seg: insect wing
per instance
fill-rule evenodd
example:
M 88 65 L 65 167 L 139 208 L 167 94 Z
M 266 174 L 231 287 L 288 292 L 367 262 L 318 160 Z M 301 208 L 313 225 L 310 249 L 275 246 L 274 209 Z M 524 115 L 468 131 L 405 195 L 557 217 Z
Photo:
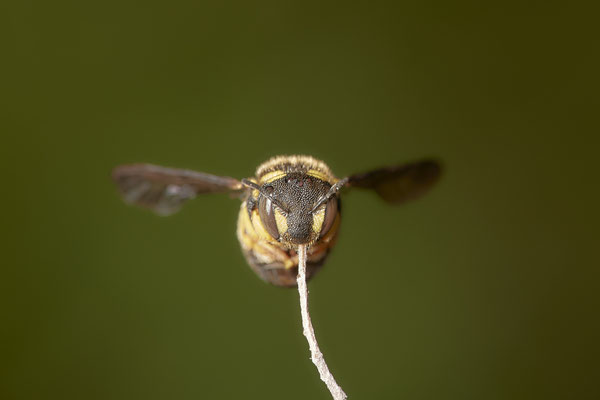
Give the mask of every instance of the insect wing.
M 441 174 L 441 167 L 440 163 L 434 160 L 422 160 L 416 162 L 400 165 L 382 168 L 363 173 L 350 176 L 348 180 L 348 186 L 361 188 L 372 189 L 388 203 L 399 204 L 417 198 L 429 190 L 438 179 Z
M 148 164 L 119 165 L 113 170 L 112 177 L 125 201 L 130 204 L 138 205 L 152 210 L 160 215 L 169 215 L 178 211 L 185 202 L 196 197 L 196 195 L 204 193 L 222 193 L 242 191 L 242 184 L 234 178 L 218 176 L 189 170 L 169 168 Z

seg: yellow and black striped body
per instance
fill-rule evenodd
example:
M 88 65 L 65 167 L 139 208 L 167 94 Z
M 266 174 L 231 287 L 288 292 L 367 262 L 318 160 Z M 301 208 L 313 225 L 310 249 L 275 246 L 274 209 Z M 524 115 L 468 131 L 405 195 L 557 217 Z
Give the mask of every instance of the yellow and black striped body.
M 258 167 L 254 178 L 249 179 L 273 196 L 277 203 L 272 205 L 269 199 L 261 198 L 259 190 L 255 189 L 248 192 L 241 206 L 238 219 L 237 234 L 243 252 L 249 264 L 261 279 L 278 286 L 290 287 L 296 285 L 298 260 L 295 243 L 308 243 L 307 280 L 315 275 L 321 267 L 334 244 L 339 230 L 340 218 L 339 198 L 335 197 L 327 204 L 314 210 L 313 206 L 338 180 L 324 163 L 309 156 L 284 156 L 272 158 Z M 285 211 L 276 204 L 286 207 Z
M 226 176 L 219 176 L 197 171 L 146 164 L 126 164 L 114 168 L 112 176 L 126 202 L 150 209 L 160 215 L 169 215 L 178 211 L 183 204 L 199 195 L 209 193 L 228 193 L 244 200 L 238 217 L 237 235 L 243 252 L 252 269 L 264 280 L 278 286 L 290 287 L 296 285 L 298 259 L 296 251 L 300 246 L 308 246 L 307 278 L 311 278 L 320 269 L 336 240 L 340 222 L 340 190 L 345 187 L 373 190 L 382 200 L 390 204 L 400 204 L 419 197 L 428 191 L 441 175 L 441 166 L 438 161 L 429 159 L 375 169 L 337 179 L 326 164 L 309 156 L 277 156 L 259 166 L 254 177 L 240 180 Z

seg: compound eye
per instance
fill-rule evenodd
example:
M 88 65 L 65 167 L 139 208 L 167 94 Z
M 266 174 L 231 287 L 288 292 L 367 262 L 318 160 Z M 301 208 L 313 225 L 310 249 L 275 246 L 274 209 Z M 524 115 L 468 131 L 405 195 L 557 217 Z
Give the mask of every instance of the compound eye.
M 259 215 L 264 226 L 268 233 L 275 239 L 279 239 L 280 235 L 277 226 L 275 218 L 275 210 L 272 201 L 268 197 L 264 196 L 260 196 L 259 203 L 258 207 Z M 274 188 L 270 186 L 265 189 L 267 193 L 272 193 Z
M 324 236 L 328 233 L 332 226 L 334 222 L 338 212 L 338 200 L 335 196 L 328 200 L 325 210 L 325 214 L 323 223 L 320 234 L 320 238 Z

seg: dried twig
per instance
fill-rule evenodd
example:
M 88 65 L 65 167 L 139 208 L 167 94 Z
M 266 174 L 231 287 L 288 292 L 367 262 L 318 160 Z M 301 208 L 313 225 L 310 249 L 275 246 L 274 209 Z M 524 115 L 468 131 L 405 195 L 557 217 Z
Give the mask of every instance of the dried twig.
M 311 359 L 317 368 L 319 372 L 321 380 L 325 382 L 334 399 L 337 400 L 343 400 L 347 398 L 345 393 L 335 380 L 329 370 L 322 353 L 319 348 L 315 335 L 308 309 L 308 291 L 306 283 L 306 259 L 307 249 L 305 245 L 298 246 L 298 254 L 299 260 L 297 282 L 300 299 L 301 312 L 303 328 L 303 333 L 309 344 L 311 355 Z

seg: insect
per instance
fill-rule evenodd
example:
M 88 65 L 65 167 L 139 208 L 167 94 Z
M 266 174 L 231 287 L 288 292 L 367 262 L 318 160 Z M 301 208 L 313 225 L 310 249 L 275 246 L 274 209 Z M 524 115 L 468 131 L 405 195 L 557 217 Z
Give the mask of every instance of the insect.
M 345 188 L 357 188 L 374 190 L 386 203 L 399 204 L 422 195 L 438 180 L 441 172 L 441 165 L 436 160 L 425 160 L 372 170 L 338 179 L 324 162 L 309 156 L 298 155 L 273 157 L 259 166 L 254 177 L 240 180 L 205 173 L 146 164 L 121 165 L 114 169 L 112 176 L 126 202 L 148 208 L 161 215 L 169 215 L 178 211 L 185 202 L 203 193 L 229 193 L 242 199 L 237 225 L 237 235 L 243 253 L 251 268 L 261 279 L 277 286 L 295 287 L 298 262 L 297 249 L 299 245 L 307 245 L 307 279 L 312 278 L 320 269 L 336 241 L 341 219 L 340 191 Z

